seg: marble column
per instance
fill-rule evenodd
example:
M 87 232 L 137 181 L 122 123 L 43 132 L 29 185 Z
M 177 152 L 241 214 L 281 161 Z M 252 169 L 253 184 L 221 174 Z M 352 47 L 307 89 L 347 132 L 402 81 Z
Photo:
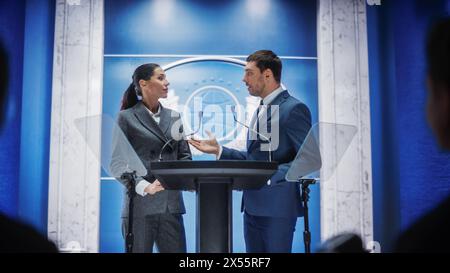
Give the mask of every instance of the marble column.
M 319 87 L 319 121 L 324 122 L 354 125 L 357 129 L 357 134 L 337 167 L 336 172 L 327 181 L 321 181 L 320 187 L 321 193 L 321 240 L 323 241 L 335 235 L 345 232 L 357 233 L 362 237 L 366 245 L 373 245 L 372 184 L 370 116 L 369 82 L 368 71 L 368 53 L 366 15 L 366 2 L 362 0 L 319 0 L 318 7 L 318 53 Z M 331 146 L 326 158 L 323 159 L 325 164 L 334 164 L 338 155 L 339 143 L 335 142 Z
M 52 100 L 51 113 L 51 128 L 48 219 L 48 234 L 50 239 L 56 242 L 60 251 L 75 252 L 98 252 L 99 238 L 100 184 L 100 165 L 96 155 L 100 154 L 100 127 L 85 133 L 92 140 L 90 148 L 73 123 L 76 118 L 102 114 L 103 43 L 104 32 L 103 19 L 103 0 L 57 0 L 56 5 Z

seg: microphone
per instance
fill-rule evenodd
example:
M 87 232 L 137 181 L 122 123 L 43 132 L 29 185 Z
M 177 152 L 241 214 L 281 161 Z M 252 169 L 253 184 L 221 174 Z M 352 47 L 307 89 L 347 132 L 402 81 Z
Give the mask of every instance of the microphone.
M 231 110 L 233 114 L 234 121 L 239 124 L 243 126 L 249 130 L 256 134 L 260 137 L 265 141 L 269 142 L 269 162 L 272 162 L 272 156 L 271 143 L 270 139 L 265 136 L 262 134 L 261 134 L 255 130 L 251 128 L 243 123 L 237 120 L 235 107 L 233 104 L 231 107 Z M 257 118 L 259 118 L 258 116 Z
M 197 129 L 195 131 L 191 133 L 186 135 L 186 137 L 192 136 L 198 133 L 200 130 L 202 122 L 203 115 L 203 111 L 199 111 L 198 114 L 199 121 L 199 125 Z
M 159 154 L 158 161 L 162 161 L 162 155 L 166 147 L 173 141 L 179 140 L 182 139 L 182 135 L 183 131 L 181 125 L 178 129 L 179 131 L 179 135 L 175 136 L 172 135 L 173 138 L 172 138 L 165 142 L 161 149 Z
M 198 116 L 199 114 L 199 125 L 197 129 L 193 132 L 185 136 L 186 137 L 194 135 L 200 130 L 202 121 L 203 113 L 203 111 L 199 111 Z M 158 159 L 159 157 L 158 161 L 162 161 L 162 155 L 164 151 L 168 144 L 169 145 L 172 141 L 176 141 L 175 140 L 173 137 L 172 139 L 170 139 L 166 142 L 164 143 L 163 148 L 162 146 Z M 179 131 L 179 133 L 182 134 L 182 130 L 180 126 Z M 181 140 L 181 137 L 180 138 Z
M 158 162 L 159 160 L 159 162 L 162 161 L 162 156 L 163 152 L 168 144 L 175 140 L 173 139 L 173 137 L 172 139 L 170 139 L 166 142 L 165 143 L 161 149 L 159 156 Z

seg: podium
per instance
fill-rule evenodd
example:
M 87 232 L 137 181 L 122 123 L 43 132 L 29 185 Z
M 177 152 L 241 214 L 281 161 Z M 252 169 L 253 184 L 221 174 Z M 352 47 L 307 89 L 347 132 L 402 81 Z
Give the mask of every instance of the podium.
M 232 253 L 232 190 L 257 190 L 264 186 L 278 168 L 278 163 L 274 162 L 258 161 L 246 161 L 222 160 L 220 161 L 169 161 L 151 162 L 150 167 L 151 171 L 167 190 L 178 190 L 191 191 L 195 190 L 197 194 L 196 207 L 196 252 L 203 253 Z

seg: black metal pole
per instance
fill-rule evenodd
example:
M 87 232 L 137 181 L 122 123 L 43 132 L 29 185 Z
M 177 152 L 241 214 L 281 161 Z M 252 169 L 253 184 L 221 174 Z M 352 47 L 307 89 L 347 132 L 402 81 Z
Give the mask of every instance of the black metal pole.
M 301 192 L 304 211 L 304 229 L 303 236 L 305 249 L 305 253 L 311 253 L 310 244 L 311 246 L 311 233 L 309 229 L 309 210 L 308 205 L 310 189 L 309 190 L 309 185 L 315 183 L 315 179 L 300 179 L 301 187 L 302 192 Z
M 135 194 L 136 194 L 134 189 L 136 174 L 135 170 L 133 173 L 125 173 L 122 175 L 122 179 L 126 179 L 128 182 L 127 192 L 129 199 L 129 204 L 128 223 L 128 227 L 125 241 L 125 245 L 126 253 L 132 253 L 133 249 L 134 239 L 133 228 L 133 224 L 134 200 Z
M 197 215 L 196 246 L 196 251 L 199 253 L 232 253 L 232 185 L 229 179 L 218 179 L 223 181 L 223 183 L 218 183 L 198 182 L 197 191 Z M 210 180 L 214 180 L 212 177 Z

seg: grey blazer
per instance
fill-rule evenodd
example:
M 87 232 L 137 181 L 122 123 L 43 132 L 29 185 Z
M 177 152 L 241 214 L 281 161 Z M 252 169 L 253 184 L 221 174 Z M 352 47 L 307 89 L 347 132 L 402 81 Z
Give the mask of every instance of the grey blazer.
M 155 180 L 150 168 L 150 161 L 157 161 L 162 148 L 165 143 L 171 139 L 178 139 L 181 133 L 184 137 L 180 114 L 169 109 L 165 108 L 160 105 L 161 108 L 159 125 L 155 122 L 142 102 L 138 102 L 135 106 L 119 112 L 117 122 L 120 128 L 148 171 L 146 177 L 137 177 L 136 184 L 144 179 L 151 183 Z M 157 214 L 166 212 L 173 213 L 185 213 L 185 208 L 181 191 L 164 190 L 153 195 L 147 195 L 143 197 L 137 194 L 135 195 L 134 210 L 134 217 L 143 217 L 147 215 Z M 192 160 L 190 149 L 188 143 L 184 138 L 170 142 L 165 148 L 162 155 L 164 160 Z M 122 217 L 128 217 L 128 212 L 129 198 L 124 188 L 124 201 L 122 209 Z M 113 148 L 112 166 L 120 161 Z M 127 181 L 123 180 L 119 177 L 115 178 L 126 186 Z M 178 135 L 172 137 L 173 132 L 177 132 Z

